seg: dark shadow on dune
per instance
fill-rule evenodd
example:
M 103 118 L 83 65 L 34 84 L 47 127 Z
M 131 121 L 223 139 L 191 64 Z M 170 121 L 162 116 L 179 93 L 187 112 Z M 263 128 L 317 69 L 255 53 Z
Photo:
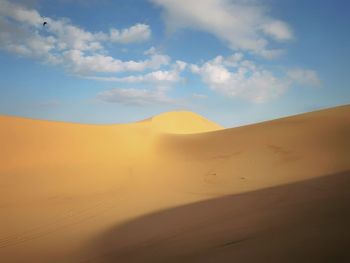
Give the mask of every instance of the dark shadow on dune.
M 103 234 L 94 241 L 89 248 L 93 255 L 87 262 L 350 262 L 350 171 L 336 174 L 302 182 L 245 193 L 192 204 L 163 211 L 142 217 L 115 228 Z

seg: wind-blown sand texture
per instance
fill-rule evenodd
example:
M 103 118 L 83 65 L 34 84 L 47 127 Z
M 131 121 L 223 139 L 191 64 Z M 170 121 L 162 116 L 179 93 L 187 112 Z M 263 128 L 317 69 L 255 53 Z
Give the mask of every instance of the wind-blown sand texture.
M 350 105 L 334 108 L 231 129 L 224 129 L 198 115 L 188 112 L 176 112 L 166 113 L 137 123 L 118 125 L 86 125 L 34 120 L 0 115 L 0 262 L 65 262 L 331 262 L 350 262 Z

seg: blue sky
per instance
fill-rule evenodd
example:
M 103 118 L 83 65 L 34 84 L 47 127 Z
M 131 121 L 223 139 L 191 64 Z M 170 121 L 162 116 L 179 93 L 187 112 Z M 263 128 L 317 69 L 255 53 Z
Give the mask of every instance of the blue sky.
M 318 109 L 350 103 L 350 73 L 350 30 L 349 1 L 257 0 L 139 0 L 118 1 L 106 0 L 75 1 L 71 0 L 18 0 L 14 1 L 0 0 L 0 114 L 21 116 L 34 118 L 85 123 L 121 123 L 140 120 L 165 111 L 178 110 L 192 110 L 227 127 L 247 124 Z M 48 21 L 44 28 L 42 22 Z

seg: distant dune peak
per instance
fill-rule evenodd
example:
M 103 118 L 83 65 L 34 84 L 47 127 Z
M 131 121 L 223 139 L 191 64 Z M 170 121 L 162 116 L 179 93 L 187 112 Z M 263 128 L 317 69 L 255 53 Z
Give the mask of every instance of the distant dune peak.
M 171 112 L 166 112 L 155 116 L 150 119 L 152 123 L 152 127 L 155 131 L 160 132 L 167 133 L 186 134 L 206 132 L 218 130 L 223 129 L 223 127 L 207 119 L 200 115 L 190 111 L 173 111 Z

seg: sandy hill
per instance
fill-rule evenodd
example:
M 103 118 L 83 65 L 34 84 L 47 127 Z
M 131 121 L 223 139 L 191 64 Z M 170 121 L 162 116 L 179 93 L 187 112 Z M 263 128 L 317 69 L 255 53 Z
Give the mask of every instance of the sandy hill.
M 161 114 L 151 118 L 150 120 L 152 123 L 152 128 L 156 131 L 166 133 L 186 134 L 199 133 L 213 131 L 222 129 L 222 127 L 217 124 L 206 119 L 199 115 L 192 112 L 184 111 L 177 111 L 175 112 L 169 112 Z
M 237 128 L 225 129 L 191 112 L 166 113 L 141 122 L 122 125 L 86 125 L 43 121 L 1 116 L 0 122 L 0 258 L 5 262 L 229 262 L 234 258 L 238 262 L 254 262 L 265 256 L 269 262 L 307 262 L 333 258 L 347 259 L 345 241 L 350 238 L 347 224 L 349 216 L 350 158 L 350 105 L 334 108 Z M 313 244 L 312 249 L 305 240 Z

